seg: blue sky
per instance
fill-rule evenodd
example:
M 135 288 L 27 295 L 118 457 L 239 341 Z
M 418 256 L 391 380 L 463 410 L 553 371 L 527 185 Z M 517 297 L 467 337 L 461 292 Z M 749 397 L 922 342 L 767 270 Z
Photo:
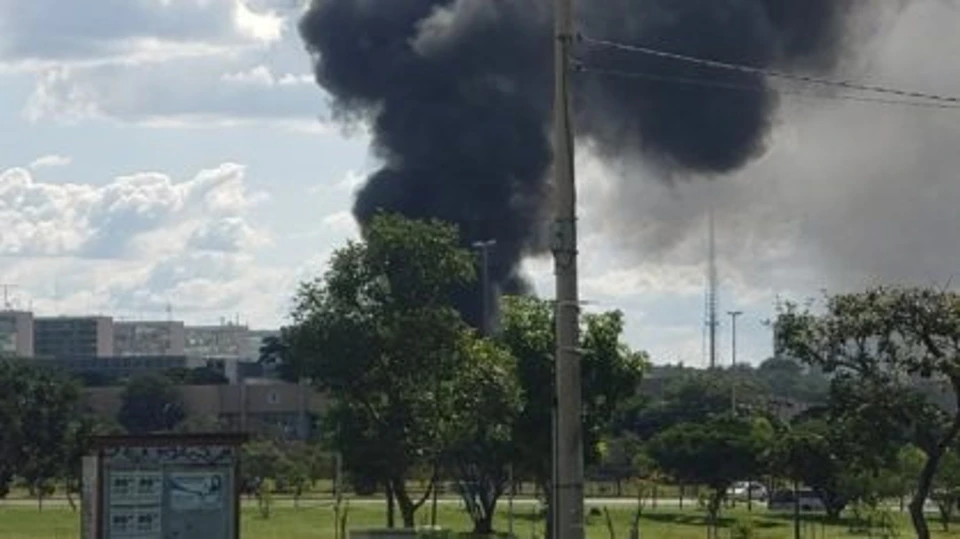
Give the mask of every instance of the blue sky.
M 357 232 L 349 214 L 353 191 L 376 165 L 362 129 L 344 130 L 330 118 L 325 95 L 312 81 L 310 62 L 294 30 L 301 3 L 296 0 L 0 0 L 0 282 L 13 284 L 15 302 L 40 314 L 102 312 L 125 318 L 164 318 L 168 303 L 176 317 L 196 324 L 237 317 L 261 328 L 282 324 L 297 281 L 320 271 L 330 252 Z M 801 299 L 818 293 L 889 282 L 945 283 L 960 267 L 957 169 L 960 114 L 821 99 L 784 99 L 763 157 L 730 177 L 663 183 L 645 163 L 602 163 L 585 147 L 578 153 L 583 239 L 582 293 L 590 309 L 623 309 L 628 316 L 628 342 L 651 351 L 654 360 L 703 364 L 705 214 L 709 202 L 716 208 L 721 279 L 721 312 L 740 308 L 741 360 L 756 362 L 770 354 L 770 333 L 764 325 L 778 296 Z M 851 78 L 950 94 L 960 93 L 960 75 L 950 52 L 960 49 L 957 8 L 938 2 L 919 2 L 862 39 L 844 66 Z M 543 296 L 553 294 L 549 259 L 531 260 L 527 271 Z M 729 325 L 724 315 L 720 333 L 721 360 L 729 361 Z

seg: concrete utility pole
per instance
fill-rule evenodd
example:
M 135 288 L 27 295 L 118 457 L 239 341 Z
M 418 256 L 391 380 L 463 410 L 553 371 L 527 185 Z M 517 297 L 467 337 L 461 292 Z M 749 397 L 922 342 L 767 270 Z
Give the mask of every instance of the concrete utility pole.
M 573 41 L 572 0 L 554 0 L 555 33 L 554 168 L 555 180 L 555 224 L 552 249 L 554 254 L 556 283 L 555 308 L 556 327 L 555 400 L 556 433 L 554 452 L 554 472 L 552 509 L 554 539 L 584 539 L 583 490 L 583 453 L 579 331 L 579 304 L 577 262 L 576 199 L 572 118 L 569 95 L 570 83 L 570 51 Z
M 490 311 L 491 293 L 489 283 L 489 252 L 496 244 L 496 240 L 490 240 L 473 242 L 472 246 L 481 251 L 481 322 L 480 327 L 482 336 L 490 336 L 493 332 L 490 321 L 491 315 Z
M 733 371 L 736 366 L 737 354 L 737 317 L 744 313 L 741 311 L 728 311 L 727 315 L 730 315 L 731 319 L 732 341 L 731 339 L 732 367 L 732 371 Z M 733 376 L 731 383 L 731 400 L 732 412 L 736 413 L 736 384 L 735 373 L 732 372 Z

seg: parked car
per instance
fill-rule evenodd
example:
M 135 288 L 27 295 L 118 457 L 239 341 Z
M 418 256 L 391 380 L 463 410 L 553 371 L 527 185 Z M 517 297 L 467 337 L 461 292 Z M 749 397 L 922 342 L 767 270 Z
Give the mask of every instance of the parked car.
M 730 490 L 730 498 L 736 501 L 745 501 L 749 499 L 755 501 L 766 501 L 768 494 L 766 489 L 763 484 L 755 481 L 742 481 L 734 483 Z
M 813 490 L 807 489 L 801 489 L 796 491 L 790 490 L 783 490 L 775 491 L 770 497 L 767 508 L 771 511 L 794 511 L 797 501 L 799 501 L 799 507 L 802 512 L 815 512 L 824 511 L 825 507 L 822 501 Z

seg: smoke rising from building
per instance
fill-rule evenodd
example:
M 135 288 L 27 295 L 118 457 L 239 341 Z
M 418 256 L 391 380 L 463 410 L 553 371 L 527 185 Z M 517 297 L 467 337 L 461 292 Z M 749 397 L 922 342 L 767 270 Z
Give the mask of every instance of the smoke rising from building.
M 517 290 L 524 285 L 518 269 L 524 254 L 543 251 L 543 232 L 549 198 L 550 141 L 548 137 L 552 102 L 552 2 L 547 0 L 315 0 L 300 22 L 300 31 L 314 59 L 317 82 L 333 99 L 334 109 L 342 120 L 368 122 L 372 128 L 374 153 L 383 163 L 359 191 L 353 213 L 361 225 L 380 209 L 415 217 L 435 217 L 459 224 L 465 242 L 497 239 L 491 259 L 491 278 L 501 290 Z M 733 172 L 764 153 L 779 101 L 775 88 L 762 75 L 709 69 L 582 42 L 577 45 L 577 62 L 588 68 L 575 76 L 578 136 L 608 162 L 644 161 L 666 178 L 710 177 Z M 858 0 L 610 0 L 602 2 L 582 1 L 576 10 L 579 29 L 586 36 L 759 67 L 816 73 L 832 71 L 849 46 L 848 30 L 855 13 L 875 3 Z M 680 84 L 594 73 L 595 69 L 701 81 L 708 84 Z M 475 322 L 477 306 L 467 300 L 464 313 Z

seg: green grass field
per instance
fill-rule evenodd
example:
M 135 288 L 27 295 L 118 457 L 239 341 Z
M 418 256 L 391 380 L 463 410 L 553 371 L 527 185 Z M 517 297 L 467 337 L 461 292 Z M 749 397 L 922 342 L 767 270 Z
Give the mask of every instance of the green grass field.
M 242 516 L 241 535 L 243 539 L 326 539 L 334 537 L 333 512 L 329 506 L 309 506 L 297 509 L 285 502 L 274 508 L 270 519 L 261 518 L 254 507 L 246 506 Z M 34 506 L 0 506 L 0 539 L 78 539 L 79 517 L 66 506 L 47 507 L 41 512 Z M 694 509 L 681 511 L 672 509 L 646 510 L 641 526 L 642 537 L 646 539 L 703 539 L 706 535 L 702 513 Z M 730 537 L 734 521 L 749 521 L 753 524 L 756 539 L 793 539 L 792 523 L 788 515 L 774 515 L 761 510 L 750 513 L 739 509 L 726 514 L 720 538 Z M 808 539 L 827 539 L 871 536 L 864 532 L 850 533 L 850 522 L 829 525 L 816 520 L 803 523 L 803 538 Z M 381 527 L 385 522 L 384 506 L 370 503 L 350 507 L 348 528 Z M 519 539 L 543 537 L 543 521 L 532 517 L 530 505 L 517 508 L 514 530 Z M 453 504 L 439 506 L 438 523 L 447 528 L 462 531 L 469 531 L 469 520 L 466 514 Z M 627 539 L 631 512 L 628 507 L 609 508 L 617 539 Z M 592 514 L 588 520 L 588 538 L 593 539 L 611 539 L 603 515 Z M 896 513 L 895 518 L 899 528 L 899 537 L 913 537 L 905 515 Z M 938 522 L 930 523 L 936 538 L 960 538 L 960 532 L 942 533 Z M 418 512 L 418 521 L 426 524 L 430 514 L 428 506 Z M 501 514 L 497 524 L 497 530 L 506 531 L 506 514 Z M 874 533 L 871 537 L 882 537 Z

